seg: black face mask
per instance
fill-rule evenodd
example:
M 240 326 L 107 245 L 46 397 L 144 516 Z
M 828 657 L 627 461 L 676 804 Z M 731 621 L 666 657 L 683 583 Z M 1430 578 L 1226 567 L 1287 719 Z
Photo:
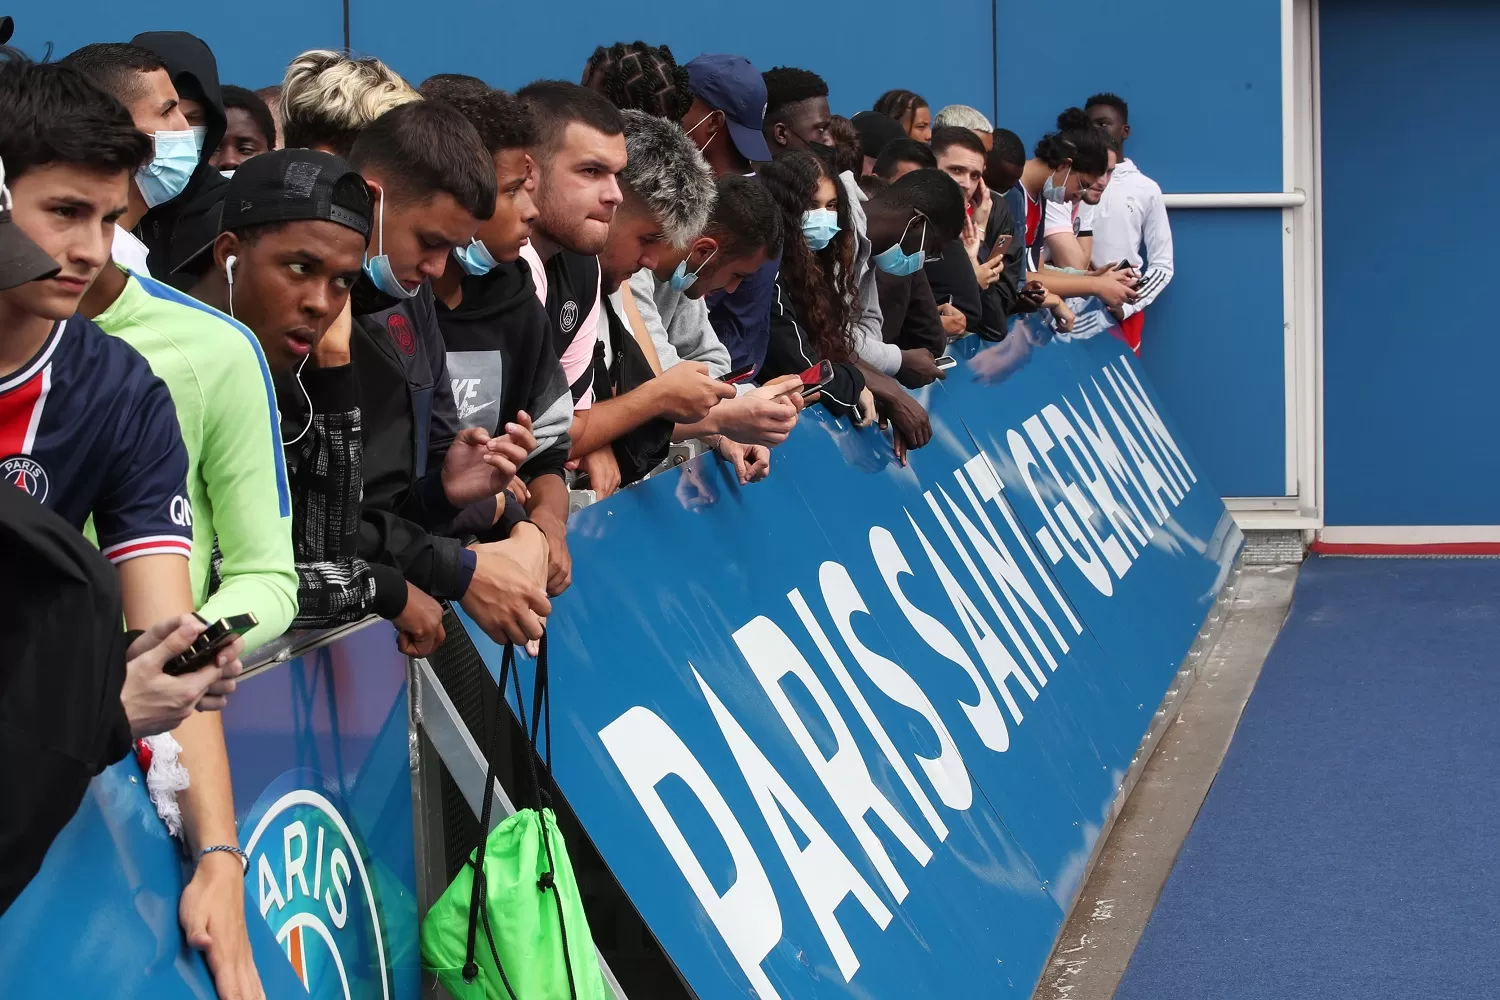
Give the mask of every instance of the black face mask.
M 835 148 L 831 146 L 820 143 L 809 143 L 807 149 L 820 159 L 832 169 L 836 169 L 836 161 Z

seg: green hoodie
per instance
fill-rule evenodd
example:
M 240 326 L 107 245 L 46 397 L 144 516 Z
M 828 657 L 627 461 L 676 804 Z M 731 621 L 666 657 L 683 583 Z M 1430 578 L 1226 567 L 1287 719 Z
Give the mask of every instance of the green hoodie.
M 172 396 L 189 459 L 188 488 L 194 539 L 189 572 L 199 613 L 209 621 L 250 611 L 260 623 L 246 638 L 247 651 L 282 634 L 296 613 L 298 582 L 293 558 L 291 507 L 273 387 L 259 344 L 247 328 L 217 311 L 149 277 L 131 273 L 123 293 L 93 321 L 106 332 L 124 340 L 144 356 L 154 373 L 165 382 Z M 209 596 L 216 557 L 218 585 Z

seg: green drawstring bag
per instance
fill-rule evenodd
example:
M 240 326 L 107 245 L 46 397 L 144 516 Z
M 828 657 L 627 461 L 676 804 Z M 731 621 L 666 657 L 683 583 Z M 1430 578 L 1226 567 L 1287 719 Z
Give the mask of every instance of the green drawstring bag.
M 505 646 L 492 722 L 478 848 L 424 918 L 420 934 L 423 965 L 456 1000 L 614 1000 L 604 983 L 576 881 L 553 811 L 545 806 L 537 767 L 536 742 L 545 715 L 545 762 L 550 776 L 550 715 L 547 691 L 547 641 L 544 635 L 540 645 L 533 698 L 528 767 L 537 808 L 523 808 L 489 831 L 505 689 L 512 677 L 522 731 L 527 725 L 513 646 Z

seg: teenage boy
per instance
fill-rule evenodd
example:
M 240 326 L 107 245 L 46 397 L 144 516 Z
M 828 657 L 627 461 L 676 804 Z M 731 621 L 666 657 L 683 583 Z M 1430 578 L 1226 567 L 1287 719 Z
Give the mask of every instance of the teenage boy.
M 507 441 L 525 456 L 535 444 L 525 419 L 507 426 L 505 437 L 492 440 L 480 426 L 460 430 L 430 280 L 442 276 L 452 251 L 468 246 L 497 203 L 494 164 L 474 129 L 457 110 L 440 103 L 419 100 L 395 107 L 364 127 L 353 145 L 349 163 L 364 177 L 375 199 L 375 227 L 360 278 L 351 293 L 354 326 L 350 352 L 359 379 L 364 449 L 364 513 L 359 546 L 360 556 L 401 569 L 405 578 L 436 599 L 456 600 L 495 641 L 526 642 L 541 638 L 543 618 L 551 611 L 541 581 L 546 579 L 549 552 L 546 538 L 504 488 L 516 470 L 504 455 Z M 478 505 L 485 534 L 505 540 L 467 545 L 444 534 L 471 503 Z
M 79 528 L 92 516 L 101 550 L 119 571 L 126 627 L 144 629 L 194 609 L 188 562 L 192 551 L 192 515 L 186 484 L 188 461 L 167 389 L 136 351 L 76 314 L 83 294 L 109 260 L 112 228 L 127 211 L 132 174 L 149 159 L 150 143 L 119 104 L 69 66 L 36 64 L 8 52 L 0 67 L 0 160 L 9 169 L 14 221 L 57 265 L 57 274 L 0 291 L 0 475 Z M 261 996 L 245 925 L 244 876 L 222 730 L 217 714 L 198 711 L 174 731 L 191 784 L 179 797 L 183 840 L 196 866 L 177 909 L 189 945 L 202 950 L 222 996 Z
M 763 133 L 773 155 L 785 151 L 809 148 L 814 145 L 833 146 L 828 85 L 818 74 L 802 69 L 790 67 L 775 67 L 762 74 L 767 96 Z
M 666 371 L 684 360 L 705 363 L 709 375 L 719 379 L 730 372 L 730 356 L 713 331 L 705 298 L 717 292 L 731 294 L 770 260 L 779 256 L 782 239 L 780 216 L 772 197 L 757 179 L 728 174 L 716 178 L 717 193 L 709 220 L 701 234 L 684 247 L 668 246 L 660 250 L 656 267 L 639 269 L 628 281 L 635 304 L 652 339 L 661 368 Z M 801 397 L 767 385 L 718 402 L 701 422 L 678 426 L 674 436 L 678 440 L 722 434 L 739 443 L 775 446 L 784 441 L 796 423 Z
M 261 349 L 251 333 L 233 320 L 143 273 L 129 271 L 113 263 L 103 268 L 81 302 L 81 311 L 106 332 L 123 339 L 143 355 L 171 392 L 189 459 L 188 488 L 193 514 L 194 550 L 190 568 L 195 605 L 207 621 L 250 611 L 260 622 L 245 638 L 250 650 L 282 634 L 297 611 L 297 578 L 293 567 L 292 508 L 275 418 L 275 394 Z M 76 61 L 117 97 L 133 98 L 126 106 L 139 130 L 147 134 L 158 121 L 138 88 L 165 75 L 165 70 L 133 71 L 131 46 L 96 46 L 75 52 Z
M 236 317 L 261 344 L 275 384 L 293 511 L 298 610 L 294 628 L 329 628 L 375 613 L 393 621 L 400 633 L 399 646 L 411 655 L 426 655 L 442 640 L 441 609 L 432 598 L 404 580 L 399 569 L 357 557 L 362 461 L 359 386 L 350 358 L 351 324 L 345 311 L 350 289 L 357 280 L 373 221 L 373 200 L 361 177 L 343 160 L 317 150 L 291 149 L 264 154 L 244 163 L 228 186 L 220 234 L 207 252 L 212 262 L 191 292 L 201 301 Z
M 225 131 L 226 118 L 222 102 L 216 59 L 206 42 L 184 31 L 154 31 L 137 34 L 130 43 L 155 53 L 164 63 L 194 138 L 192 162 L 188 161 L 184 147 L 181 165 L 189 174 L 180 194 L 150 210 L 139 225 L 140 238 L 150 247 L 152 272 L 183 288 L 193 283 L 191 272 L 182 269 L 182 263 L 213 238 L 224 193 L 225 179 L 210 162 Z
M 764 77 L 744 56 L 704 54 L 688 63 L 689 85 L 695 100 L 681 124 L 717 175 L 752 173 L 752 162 L 766 162 L 773 158 L 763 131 L 768 100 Z M 730 293 L 722 291 L 708 297 L 710 320 L 719 339 L 730 352 L 732 368 L 751 366 L 758 371 L 764 362 L 770 336 L 771 308 L 780 261 L 779 254 Z
M 151 252 L 136 232 L 144 216 L 157 206 L 166 204 L 184 191 L 196 166 L 195 140 L 165 62 L 152 51 L 127 43 L 91 43 L 65 57 L 61 62 L 81 72 L 125 107 L 139 130 L 151 139 L 153 154 L 150 162 L 137 172 L 128 188 L 128 209 L 117 223 L 111 248 L 114 262 L 136 274 L 151 274 L 148 260 Z M 158 257 L 159 270 L 166 264 Z
M 1143 269 L 1136 300 L 1111 309 L 1120 321 L 1125 341 L 1139 354 L 1145 310 L 1173 279 L 1174 267 L 1172 235 L 1160 186 L 1123 155 L 1124 144 L 1130 133 L 1127 103 L 1117 95 L 1105 93 L 1090 97 L 1084 109 L 1095 125 L 1109 133 L 1120 147 L 1122 157 L 1094 212 L 1092 258 L 1102 264 L 1126 260 L 1139 271 Z
M 689 246 L 706 225 L 716 191 L 710 168 L 678 125 L 640 111 L 622 111 L 628 160 L 618 180 L 624 197 L 610 226 L 608 238 L 598 257 L 603 291 L 612 296 L 637 270 L 656 268 L 663 249 Z M 615 336 L 622 329 L 632 341 L 626 316 L 616 310 L 602 357 L 614 384 L 608 398 L 576 414 L 571 436 L 574 457 L 611 445 L 645 423 L 660 422 L 691 424 L 703 420 L 721 400 L 735 396 L 735 388 L 712 377 L 703 363 L 683 362 L 671 366 L 649 365 L 662 373 L 639 386 L 621 386 L 616 368 L 618 351 L 632 349 L 643 352 L 640 345 L 620 343 Z
M 460 426 L 479 426 L 497 435 L 523 411 L 530 416 L 536 445 L 518 471 L 525 486 L 525 509 L 547 536 L 549 550 L 547 587 L 550 598 L 561 594 L 571 583 L 571 561 L 566 540 L 568 493 L 565 475 L 574 402 L 556 352 L 547 311 L 538 298 L 529 265 L 519 258 L 538 214 L 532 195 L 536 185 L 528 149 L 537 139 L 531 112 L 512 96 L 472 77 L 447 74 L 422 83 L 422 96 L 454 106 L 475 127 L 493 163 L 498 193 L 494 215 L 481 225 L 473 241 L 450 254 L 442 275 L 433 281 L 438 321 L 447 351 L 447 363 Z
M 962 233 L 966 217 L 964 195 L 952 178 L 936 169 L 923 169 L 908 174 L 872 195 L 865 207 L 873 263 L 888 274 L 901 275 L 921 270 L 926 260 Z M 903 464 L 908 449 L 924 447 L 931 438 L 931 427 L 926 413 L 896 380 L 861 362 L 867 386 L 874 396 L 881 418 L 893 425 L 896 456 Z
M 226 118 L 226 129 L 217 149 L 210 158 L 210 165 L 228 178 L 246 160 L 276 148 L 276 126 L 271 112 L 262 98 L 253 92 L 239 86 L 227 85 L 221 88 Z

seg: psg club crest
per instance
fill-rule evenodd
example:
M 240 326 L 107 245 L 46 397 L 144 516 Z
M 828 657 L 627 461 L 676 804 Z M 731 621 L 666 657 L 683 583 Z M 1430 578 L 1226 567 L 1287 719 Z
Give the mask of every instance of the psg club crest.
M 23 455 L 15 455 L 0 461 L 0 478 L 11 485 L 20 488 L 39 503 L 44 503 L 47 498 L 49 487 L 48 475 L 42 465 L 30 457 Z
M 245 846 L 250 862 L 246 877 L 246 891 L 284 951 L 290 964 L 310 996 L 325 1000 L 390 1000 L 391 986 L 388 957 L 391 944 L 383 939 L 375 888 L 360 842 L 335 804 L 314 788 L 290 787 L 284 779 L 268 788 L 249 815 L 261 814 Z
M 409 357 L 415 356 L 416 347 L 416 339 L 410 324 L 402 314 L 397 313 L 390 316 L 387 323 L 388 330 L 393 340 L 402 353 Z

